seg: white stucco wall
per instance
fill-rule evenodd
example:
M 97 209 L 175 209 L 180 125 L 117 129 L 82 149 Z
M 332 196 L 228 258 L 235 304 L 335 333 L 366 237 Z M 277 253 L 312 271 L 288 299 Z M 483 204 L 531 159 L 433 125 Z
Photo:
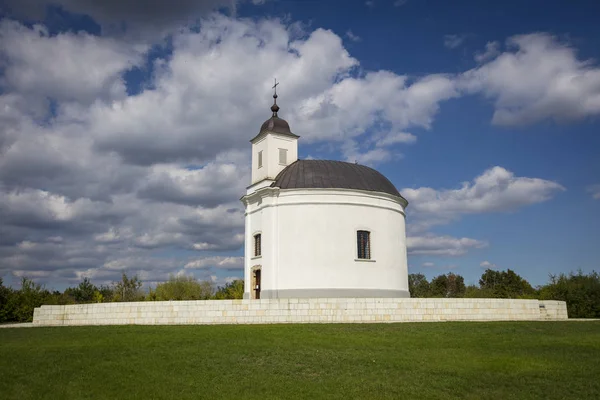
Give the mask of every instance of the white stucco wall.
M 271 132 L 266 132 L 256 138 L 252 141 L 252 185 L 264 179 L 269 179 L 274 180 L 278 173 L 282 171 L 286 166 L 297 160 L 298 156 L 298 151 L 297 138 Z M 287 150 L 287 159 L 285 164 L 279 163 L 279 149 L 283 149 Z M 262 167 L 258 168 L 258 153 L 262 150 Z
M 310 297 L 408 297 L 407 264 L 404 208 L 400 199 L 387 194 L 343 189 L 294 189 L 262 188 L 246 198 L 246 247 L 245 267 L 246 297 L 250 297 L 252 267 L 260 266 L 262 273 L 261 298 Z M 357 260 L 357 230 L 371 231 L 371 261 Z M 253 258 L 253 235 L 258 232 L 262 233 L 262 257 Z

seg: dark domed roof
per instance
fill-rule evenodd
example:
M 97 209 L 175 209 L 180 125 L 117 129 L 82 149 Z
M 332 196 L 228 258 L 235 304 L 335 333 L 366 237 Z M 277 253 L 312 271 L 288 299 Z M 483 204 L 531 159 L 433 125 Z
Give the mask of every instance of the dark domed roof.
M 298 160 L 288 166 L 279 173 L 271 186 L 283 189 L 310 188 L 336 188 L 351 189 L 380 192 L 386 193 L 395 196 L 402 197 L 396 188 L 387 178 L 377 171 L 371 168 L 361 165 L 338 161 L 322 160 Z
M 264 122 L 260 128 L 260 132 L 267 131 L 297 136 L 291 132 L 288 122 L 276 116 L 273 116 Z
M 291 132 L 288 122 L 278 117 L 278 112 L 280 109 L 276 102 L 278 95 L 276 93 L 273 95 L 274 103 L 271 108 L 272 113 L 272 117 L 267 120 L 263 123 L 257 136 L 250 140 L 250 142 L 254 142 L 263 132 L 272 132 L 290 136 L 294 138 L 299 138 L 299 136 Z

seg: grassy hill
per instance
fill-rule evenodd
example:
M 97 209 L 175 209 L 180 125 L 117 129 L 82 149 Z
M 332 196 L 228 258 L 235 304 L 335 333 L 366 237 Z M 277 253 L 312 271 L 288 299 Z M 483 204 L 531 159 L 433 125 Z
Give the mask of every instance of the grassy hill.
M 600 322 L 491 322 L 487 323 L 449 323 L 318 325 L 162 326 L 137 326 L 0 329 L 0 398 L 5 399 L 157 399 L 161 398 L 188 399 L 208 398 L 213 399 L 310 399 L 317 398 L 340 399 L 360 398 L 487 399 L 573 399 L 600 399 Z

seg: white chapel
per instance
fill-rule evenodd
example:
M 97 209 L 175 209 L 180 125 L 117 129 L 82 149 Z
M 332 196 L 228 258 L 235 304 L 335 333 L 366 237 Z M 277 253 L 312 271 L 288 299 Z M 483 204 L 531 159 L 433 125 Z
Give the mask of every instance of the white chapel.
M 405 225 L 405 210 L 408 203 L 389 180 L 374 169 L 358 164 L 336 161 L 298 159 L 298 135 L 291 132 L 289 124 L 278 116 L 277 95 L 275 91 L 271 117 L 263 123 L 258 134 L 252 140 L 252 162 L 251 183 L 241 200 L 245 207 L 245 299 L 271 298 L 340 297 L 409 297 Z

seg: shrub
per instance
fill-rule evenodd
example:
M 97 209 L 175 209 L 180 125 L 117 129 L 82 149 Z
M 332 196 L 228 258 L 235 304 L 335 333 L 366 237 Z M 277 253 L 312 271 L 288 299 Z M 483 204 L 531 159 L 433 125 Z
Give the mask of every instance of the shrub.
M 479 280 L 480 289 L 488 290 L 492 292 L 494 298 L 533 298 L 536 292 L 530 284 L 523 278 L 510 269 L 506 271 L 495 271 L 487 268 Z
M 17 322 L 31 322 L 33 319 L 33 314 L 34 308 L 39 307 L 50 297 L 50 292 L 44 289 L 42 285 L 37 284 L 30 279 L 23 277 L 21 283 L 21 290 L 15 291 L 9 302 L 9 308 L 12 308 L 13 315 L 12 319 Z
M 215 295 L 215 299 L 243 299 L 244 289 L 244 280 L 235 280 L 222 287 L 219 287 Z
M 544 299 L 559 300 L 566 301 L 568 312 L 570 318 L 600 318 L 600 274 L 594 271 L 587 275 L 580 270 L 575 274 L 571 272 L 569 275 L 562 274 L 558 275 L 550 275 L 550 284 L 540 287 L 540 298 Z
M 142 283 L 138 276 L 136 275 L 130 278 L 123 272 L 121 281 L 113 283 L 112 296 L 111 300 L 115 302 L 126 302 L 139 301 L 144 300 L 144 296 L 142 290 L 141 292 Z
M 205 281 L 199 281 L 191 276 L 178 276 L 170 275 L 169 280 L 168 281 L 157 285 L 156 289 L 149 292 L 148 299 L 161 301 L 168 300 L 203 300 L 210 299 L 214 291 L 212 283 Z
M 410 296 L 414 298 L 427 298 L 430 294 L 430 285 L 427 279 L 424 274 L 418 273 L 420 274 L 408 274 L 408 284 L 409 288 Z
M 458 298 L 464 296 L 466 288 L 464 282 L 464 278 L 460 275 L 449 273 L 446 275 L 441 275 L 433 279 L 430 284 L 430 293 L 431 297 Z

